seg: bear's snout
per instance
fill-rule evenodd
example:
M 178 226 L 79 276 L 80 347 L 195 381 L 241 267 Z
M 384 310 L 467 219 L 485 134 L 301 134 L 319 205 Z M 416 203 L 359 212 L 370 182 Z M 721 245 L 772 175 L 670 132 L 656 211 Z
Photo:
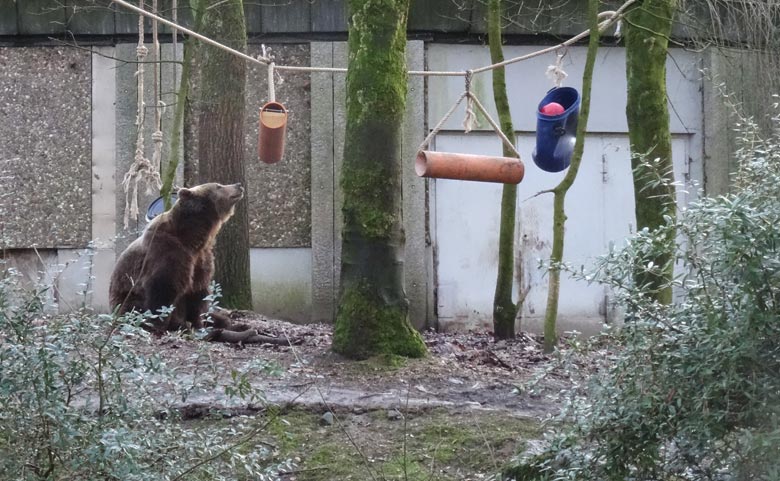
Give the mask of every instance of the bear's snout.
M 231 200 L 238 201 L 244 196 L 244 189 L 241 183 L 237 183 L 230 186 L 233 193 L 230 195 Z

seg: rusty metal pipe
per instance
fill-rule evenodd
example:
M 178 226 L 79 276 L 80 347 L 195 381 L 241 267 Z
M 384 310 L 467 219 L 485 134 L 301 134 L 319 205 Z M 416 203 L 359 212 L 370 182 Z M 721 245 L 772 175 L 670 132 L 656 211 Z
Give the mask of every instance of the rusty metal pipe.
M 259 115 L 258 152 L 260 160 L 266 163 L 271 164 L 279 162 L 284 155 L 285 145 L 286 126 L 288 117 L 288 113 L 283 104 L 276 102 L 268 102 L 260 108 Z
M 474 181 L 519 184 L 524 176 L 524 165 L 519 159 L 513 158 L 430 151 L 419 151 L 415 163 L 415 168 L 417 175 L 423 177 Z

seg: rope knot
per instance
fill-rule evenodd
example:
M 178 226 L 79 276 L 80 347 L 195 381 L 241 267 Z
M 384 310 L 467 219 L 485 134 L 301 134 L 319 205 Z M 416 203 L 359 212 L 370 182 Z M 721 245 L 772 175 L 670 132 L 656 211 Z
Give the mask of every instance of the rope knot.
M 148 49 L 147 47 L 143 45 L 139 45 L 138 47 L 137 45 L 136 51 L 138 59 L 144 59 L 148 54 Z
M 556 63 L 553 65 L 549 65 L 546 71 L 546 76 L 553 81 L 555 87 L 561 87 L 562 83 L 569 75 L 564 71 L 562 67 L 563 61 L 565 54 L 558 53 L 557 56 Z
M 156 142 L 162 142 L 163 140 L 163 132 L 159 130 L 158 130 L 154 132 L 153 132 L 151 136 L 153 141 Z
M 465 94 L 467 103 L 466 104 L 466 111 L 463 123 L 464 132 L 469 133 L 474 127 L 476 123 L 476 115 L 474 111 L 474 98 L 471 89 L 473 70 L 467 70 L 465 74 Z

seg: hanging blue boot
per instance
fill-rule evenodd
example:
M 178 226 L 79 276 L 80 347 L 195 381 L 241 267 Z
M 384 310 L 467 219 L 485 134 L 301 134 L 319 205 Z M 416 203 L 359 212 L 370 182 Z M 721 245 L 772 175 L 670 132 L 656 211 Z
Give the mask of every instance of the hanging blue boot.
M 576 139 L 576 134 L 580 101 L 580 96 L 576 89 L 569 87 L 555 87 L 548 92 L 538 106 L 537 113 L 536 147 L 532 153 L 532 157 L 537 166 L 546 172 L 559 172 L 567 168 L 570 164 Z

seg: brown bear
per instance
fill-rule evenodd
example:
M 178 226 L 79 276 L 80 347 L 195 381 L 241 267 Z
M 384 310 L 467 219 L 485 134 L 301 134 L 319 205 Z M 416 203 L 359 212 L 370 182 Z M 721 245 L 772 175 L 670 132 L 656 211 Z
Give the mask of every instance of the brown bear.
M 178 200 L 170 210 L 154 218 L 146 228 L 142 236 L 131 243 L 118 259 L 111 277 L 109 292 L 111 306 L 120 314 L 135 310 L 141 312 L 151 311 L 156 314 L 159 309 L 166 306 L 173 306 L 174 310 L 165 318 L 153 320 L 147 328 L 156 332 L 203 327 L 202 316 L 207 309 L 208 290 L 214 271 L 213 245 L 220 228 L 233 214 L 236 203 L 243 198 L 244 192 L 242 184 L 224 185 L 208 183 L 190 188 L 183 188 L 178 191 Z

